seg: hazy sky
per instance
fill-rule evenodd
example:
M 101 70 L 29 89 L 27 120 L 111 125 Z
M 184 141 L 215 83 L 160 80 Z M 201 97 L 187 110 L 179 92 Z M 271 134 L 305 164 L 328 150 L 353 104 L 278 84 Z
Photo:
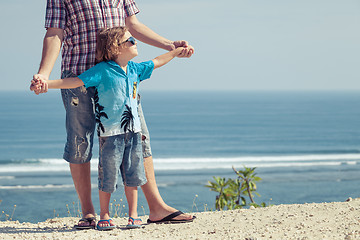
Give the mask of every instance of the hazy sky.
M 212 0 L 185 0 L 181 1 L 161 0 L 136 0 L 140 11 L 138 18 L 159 34 L 173 40 L 186 39 L 195 47 L 195 53 L 191 59 L 176 59 L 167 65 L 154 72 L 153 77 L 142 85 L 142 90 L 345 90 L 360 90 L 360 30 L 360 0 L 229 0 L 224 2 Z M 44 26 L 45 0 L 12 0 L 0 2 L 0 19 L 2 26 L 0 41 L 1 90 L 26 90 L 33 75 L 38 69 L 42 48 L 42 42 L 45 32 Z M 139 44 L 139 55 L 134 61 L 150 60 L 165 51 L 143 44 Z M 50 77 L 58 78 L 60 74 L 60 62 L 58 61 Z

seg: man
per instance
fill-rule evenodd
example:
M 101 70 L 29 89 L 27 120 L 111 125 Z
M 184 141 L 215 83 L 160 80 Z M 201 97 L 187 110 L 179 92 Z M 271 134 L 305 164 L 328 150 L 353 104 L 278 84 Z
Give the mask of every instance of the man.
M 171 41 L 157 34 L 139 21 L 136 16 L 139 11 L 134 0 L 84 0 L 80 1 L 58 0 L 48 0 L 47 5 L 45 26 L 47 30 L 44 39 L 42 57 L 38 73 L 33 76 L 34 81 L 40 78 L 48 79 L 63 44 L 62 61 L 62 78 L 76 76 L 95 65 L 96 35 L 99 29 L 125 25 L 136 39 L 153 46 L 168 50 L 182 47 L 186 48 L 182 56 L 189 57 L 194 53 L 194 49 L 185 41 Z M 95 126 L 95 119 L 93 111 L 92 99 L 94 95 L 94 89 L 80 87 L 76 89 L 63 89 L 62 93 L 66 114 L 67 141 L 64 154 L 64 159 L 69 162 L 71 172 L 75 187 L 80 200 L 83 217 L 76 227 L 81 228 L 91 228 L 95 226 L 95 212 L 91 198 L 90 161 L 92 154 L 93 139 Z M 148 223 L 165 221 L 182 222 L 192 221 L 194 217 L 183 213 L 167 205 L 161 197 L 156 184 L 148 132 L 140 104 L 138 113 L 142 119 L 142 133 L 144 137 L 144 160 L 146 176 L 148 181 L 142 188 L 148 203 L 150 211 Z M 48 91 L 45 86 L 36 94 Z

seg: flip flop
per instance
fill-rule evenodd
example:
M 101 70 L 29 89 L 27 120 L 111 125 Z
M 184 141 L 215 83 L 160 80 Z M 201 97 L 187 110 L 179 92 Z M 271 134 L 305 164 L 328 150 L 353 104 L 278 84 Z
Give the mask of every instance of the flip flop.
M 110 230 L 112 230 L 116 228 L 116 227 L 115 225 L 111 225 L 110 226 L 110 222 L 112 219 L 107 219 L 109 220 L 100 220 L 97 225 L 97 229 L 101 231 Z M 104 227 L 99 226 L 99 222 L 100 223 L 103 222 L 107 222 L 109 225 L 109 226 L 102 226 Z
M 75 228 L 79 230 L 90 229 L 95 229 L 95 225 L 91 225 L 91 223 L 96 221 L 96 218 L 94 217 L 91 217 L 87 218 L 83 218 L 79 220 L 79 224 L 81 222 L 87 222 L 90 224 L 88 225 L 74 225 L 74 229 Z
M 126 228 L 131 229 L 137 228 L 141 228 L 143 227 L 142 224 L 142 220 L 139 218 L 135 219 L 131 217 L 129 217 L 128 224 L 126 227 Z M 137 224 L 134 223 L 137 222 Z
M 162 219 L 157 221 L 153 221 L 149 219 L 147 221 L 148 224 L 152 223 L 161 224 L 169 224 L 180 223 L 184 223 L 193 222 L 193 220 L 197 217 L 193 216 L 193 218 L 189 219 L 178 220 L 174 219 L 176 217 L 182 214 L 185 214 L 181 211 L 177 211 L 167 216 Z

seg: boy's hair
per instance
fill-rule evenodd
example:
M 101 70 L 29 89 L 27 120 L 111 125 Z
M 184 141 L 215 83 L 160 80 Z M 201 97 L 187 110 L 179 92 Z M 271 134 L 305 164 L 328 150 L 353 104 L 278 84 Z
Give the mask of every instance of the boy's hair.
M 100 30 L 97 36 L 96 53 L 96 61 L 99 62 L 104 61 L 115 60 L 116 57 L 119 53 L 119 47 L 121 43 L 121 40 L 128 29 L 125 27 L 112 27 L 114 28 L 109 28 Z

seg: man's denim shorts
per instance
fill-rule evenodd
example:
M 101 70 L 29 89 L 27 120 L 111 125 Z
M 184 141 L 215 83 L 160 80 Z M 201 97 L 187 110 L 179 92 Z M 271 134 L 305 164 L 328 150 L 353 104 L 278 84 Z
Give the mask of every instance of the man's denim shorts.
M 91 87 L 87 89 L 83 86 L 73 89 L 62 89 L 61 91 L 62 97 L 66 112 L 66 121 L 67 141 L 65 146 L 63 158 L 70 163 L 80 164 L 85 163 L 91 160 L 92 154 L 93 140 L 96 123 L 95 124 L 95 119 L 93 101 L 93 97 L 95 92 L 95 88 Z M 138 109 L 144 139 L 142 142 L 143 154 L 144 158 L 151 156 L 150 138 L 142 110 L 139 96 L 139 111 Z M 61 78 L 76 77 L 76 75 L 68 71 L 63 71 Z
M 152 156 L 152 153 L 150 143 L 150 137 L 146 122 L 143 114 L 141 103 L 141 98 L 139 94 L 138 96 L 138 112 L 140 120 L 141 125 L 142 143 L 143 157 L 146 158 Z
M 119 172 L 121 172 L 123 182 L 125 186 L 133 187 L 142 186 L 147 182 L 144 167 L 142 152 L 141 133 L 133 133 L 129 133 L 106 137 L 99 137 L 99 144 L 100 147 L 99 152 L 98 179 L 99 190 L 110 193 L 112 193 L 116 190 L 117 186 Z

